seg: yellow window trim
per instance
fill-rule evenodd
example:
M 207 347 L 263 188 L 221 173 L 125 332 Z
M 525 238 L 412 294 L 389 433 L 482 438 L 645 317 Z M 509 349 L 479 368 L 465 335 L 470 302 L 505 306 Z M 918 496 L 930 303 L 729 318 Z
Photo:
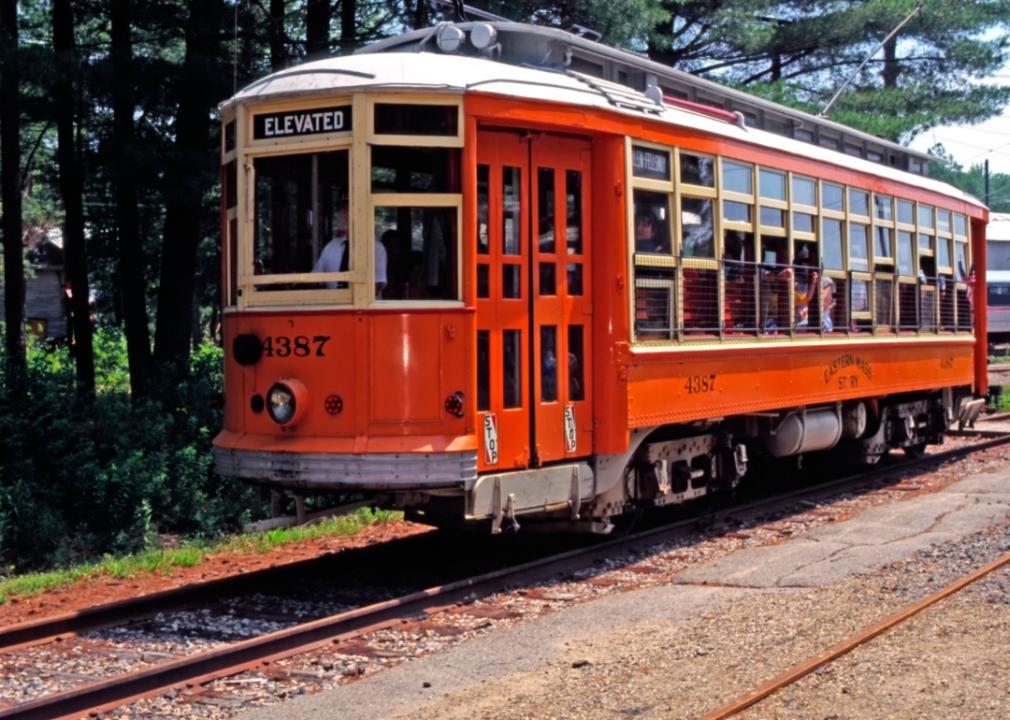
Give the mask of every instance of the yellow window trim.
M 641 190 L 664 193 L 669 193 L 673 192 L 673 180 L 663 180 L 635 177 L 632 183 L 633 190 Z

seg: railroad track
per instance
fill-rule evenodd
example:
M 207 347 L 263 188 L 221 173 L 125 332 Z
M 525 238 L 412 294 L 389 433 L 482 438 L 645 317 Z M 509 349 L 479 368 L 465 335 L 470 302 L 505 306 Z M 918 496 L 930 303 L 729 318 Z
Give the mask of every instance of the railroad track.
M 942 452 L 874 468 L 869 471 L 762 499 L 633 534 L 413 592 L 397 598 L 364 606 L 133 672 L 95 682 L 26 702 L 1 711 L 0 718 L 37 718 L 76 717 L 104 711 L 144 698 L 160 695 L 173 688 L 195 688 L 218 678 L 234 675 L 285 658 L 329 646 L 340 647 L 361 636 L 398 625 L 406 618 L 487 596 L 516 585 L 536 583 L 589 568 L 620 553 L 632 553 L 667 542 L 678 540 L 697 531 L 698 525 L 731 518 L 740 525 L 796 507 L 798 503 L 812 504 L 840 493 L 884 483 L 892 475 L 959 459 L 972 453 L 1010 443 L 1009 435 Z M 105 606 L 82 613 L 75 626 L 68 617 L 32 623 L 30 641 L 15 629 L 0 629 L 0 638 L 8 638 L 6 649 L 96 627 L 107 627 L 118 612 L 138 616 L 152 613 L 152 598 Z M 217 581 L 186 592 L 172 590 L 153 601 L 167 605 L 185 598 L 196 598 L 192 593 L 209 595 L 227 583 Z
M 231 594 L 235 595 L 248 593 L 273 585 L 280 585 L 300 576 L 328 571 L 339 572 L 345 553 L 335 553 L 279 566 L 188 585 L 138 597 L 91 607 L 80 611 L 51 616 L 34 621 L 0 628 L 0 654 L 42 643 L 55 641 L 70 636 L 135 622 L 167 611 L 174 610 Z M 391 541 L 381 546 L 369 546 L 358 550 L 354 559 L 364 562 L 379 562 L 382 556 L 404 550 L 415 538 L 405 538 Z
M 894 627 L 908 620 L 927 608 L 956 593 L 1010 563 L 1010 552 L 978 569 L 961 577 L 933 594 L 894 613 L 834 645 L 817 655 L 794 666 L 778 676 L 747 692 L 724 706 L 712 711 L 704 716 L 703 720 L 725 720 L 736 715 L 777 692 L 793 684 L 822 667 L 865 644 Z

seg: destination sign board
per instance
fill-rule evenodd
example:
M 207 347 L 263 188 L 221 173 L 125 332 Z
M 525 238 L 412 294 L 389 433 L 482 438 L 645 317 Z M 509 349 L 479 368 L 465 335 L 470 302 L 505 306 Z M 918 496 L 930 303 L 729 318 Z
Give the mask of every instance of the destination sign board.
M 667 152 L 646 148 L 639 146 L 634 146 L 632 151 L 633 171 L 634 176 L 662 180 L 670 180 L 669 156 Z
M 253 136 L 255 140 L 272 139 L 338 132 L 350 131 L 352 127 L 352 114 L 350 105 L 255 115 L 253 119 Z

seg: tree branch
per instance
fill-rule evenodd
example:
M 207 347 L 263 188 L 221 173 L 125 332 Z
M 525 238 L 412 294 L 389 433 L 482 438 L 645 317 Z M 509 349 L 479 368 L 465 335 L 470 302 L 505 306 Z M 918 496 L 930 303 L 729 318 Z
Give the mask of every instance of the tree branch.
M 38 135 L 28 156 L 24 164 L 19 182 L 20 191 L 23 193 L 26 189 L 31 168 L 35 155 L 39 148 L 43 138 L 51 126 L 51 120 L 49 120 Z

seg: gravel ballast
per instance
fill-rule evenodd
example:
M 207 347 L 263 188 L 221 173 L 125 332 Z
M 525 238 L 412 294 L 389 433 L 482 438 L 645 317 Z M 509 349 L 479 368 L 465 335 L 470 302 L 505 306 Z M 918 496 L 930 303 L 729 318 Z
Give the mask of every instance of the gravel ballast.
M 847 562 L 845 577 L 826 577 L 822 587 L 806 578 L 802 588 L 782 583 L 726 586 L 707 576 L 708 586 L 665 584 L 613 595 L 560 610 L 333 690 L 249 713 L 244 717 L 419 718 L 524 718 L 699 717 L 1007 551 L 1008 472 L 978 476 L 934 495 L 910 499 L 935 519 L 912 524 L 899 513 L 870 514 L 882 547 L 899 542 L 905 552 L 898 561 L 889 553 L 861 552 L 866 564 Z M 1010 578 L 1001 571 L 750 709 L 745 717 L 1004 717 L 1010 679 L 1001 668 L 1010 667 Z M 834 537 L 862 538 L 856 518 L 825 534 Z M 880 524 L 899 522 L 905 531 L 882 531 Z M 774 546 L 789 556 L 791 540 Z

